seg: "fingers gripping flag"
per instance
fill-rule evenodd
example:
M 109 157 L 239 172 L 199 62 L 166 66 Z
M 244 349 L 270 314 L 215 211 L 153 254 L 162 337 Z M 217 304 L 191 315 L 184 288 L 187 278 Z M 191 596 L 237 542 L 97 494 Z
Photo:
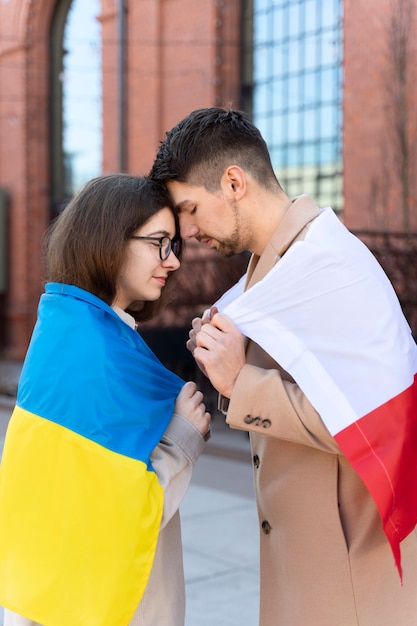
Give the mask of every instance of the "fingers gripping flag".
M 331 209 L 325 209 L 312 223 L 304 240 L 294 243 L 263 279 L 243 293 L 243 279 L 216 303 L 217 308 L 231 318 L 242 333 L 260 345 L 292 376 L 317 411 L 344 454 L 362 479 L 374 499 L 401 577 L 400 542 L 415 528 L 417 517 L 417 348 L 394 291 L 384 272 L 368 249 L 343 226 Z

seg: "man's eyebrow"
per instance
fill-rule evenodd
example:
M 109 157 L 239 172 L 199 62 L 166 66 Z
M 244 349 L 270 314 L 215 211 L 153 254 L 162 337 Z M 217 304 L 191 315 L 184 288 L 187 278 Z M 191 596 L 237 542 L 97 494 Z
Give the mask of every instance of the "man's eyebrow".
M 182 200 L 182 201 L 175 205 L 175 209 L 179 212 L 180 212 L 186 208 L 186 207 L 190 202 L 190 200 L 186 199 Z

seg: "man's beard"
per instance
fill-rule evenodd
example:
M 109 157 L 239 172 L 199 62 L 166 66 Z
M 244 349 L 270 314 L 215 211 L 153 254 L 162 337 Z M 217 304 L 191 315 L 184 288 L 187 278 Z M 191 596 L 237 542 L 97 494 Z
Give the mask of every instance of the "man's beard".
M 230 238 L 217 243 L 219 244 L 216 248 L 217 253 L 223 258 L 229 258 L 234 255 L 238 253 L 238 248 L 237 243 L 234 239 Z
M 243 251 L 246 248 L 242 247 L 242 228 L 240 224 L 239 213 L 237 202 L 233 201 L 230 203 L 232 207 L 235 219 L 235 227 L 231 235 L 227 238 L 218 241 L 218 245 L 216 249 L 219 255 L 224 258 L 228 258 Z

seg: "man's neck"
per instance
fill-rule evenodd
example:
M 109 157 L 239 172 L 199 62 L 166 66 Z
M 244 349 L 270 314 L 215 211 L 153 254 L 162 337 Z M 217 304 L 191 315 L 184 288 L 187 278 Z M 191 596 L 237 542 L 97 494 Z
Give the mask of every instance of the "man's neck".
M 253 238 L 250 251 L 256 255 L 261 256 L 267 245 L 273 233 L 278 229 L 279 225 L 292 203 L 288 196 L 283 192 L 278 194 L 267 193 L 259 194 L 251 203 L 251 223 Z

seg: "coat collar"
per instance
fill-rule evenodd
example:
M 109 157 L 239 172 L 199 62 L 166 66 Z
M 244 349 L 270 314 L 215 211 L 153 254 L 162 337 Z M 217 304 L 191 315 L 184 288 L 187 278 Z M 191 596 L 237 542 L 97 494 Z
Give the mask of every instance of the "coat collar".
M 310 197 L 306 195 L 301 195 L 294 199 L 289 207 L 272 237 L 261 256 L 253 254 L 248 265 L 246 284 L 245 289 L 251 286 L 264 277 L 266 273 L 270 270 L 286 251 L 309 223 L 319 215 L 320 210 Z

